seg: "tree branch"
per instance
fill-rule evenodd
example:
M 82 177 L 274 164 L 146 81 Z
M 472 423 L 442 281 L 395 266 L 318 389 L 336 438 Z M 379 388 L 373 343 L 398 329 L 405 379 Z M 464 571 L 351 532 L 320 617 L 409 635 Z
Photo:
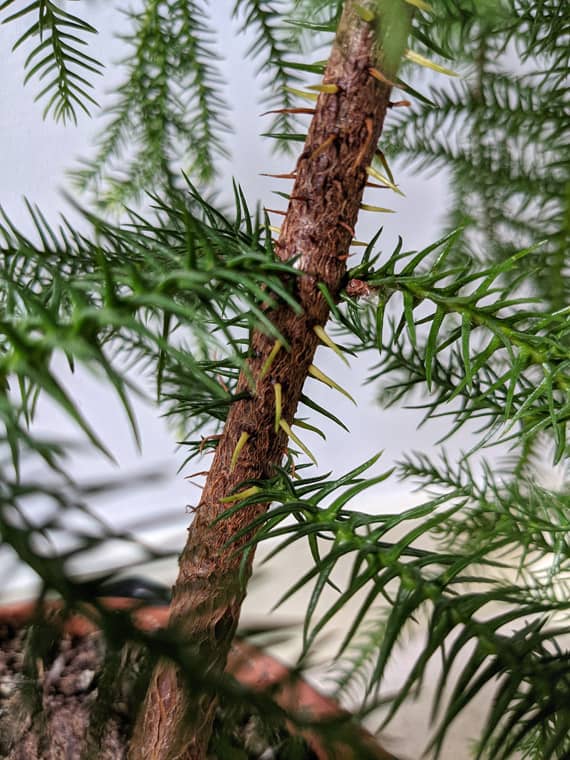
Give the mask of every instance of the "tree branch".
M 363 20 L 361 6 L 347 0 L 323 80 L 329 91 L 320 94 L 302 154 L 298 161 L 294 186 L 276 249 L 283 261 L 296 257 L 301 274 L 296 283 L 297 297 L 304 311 L 299 316 L 284 304 L 268 314 L 290 348 L 275 351 L 275 340 L 258 331 L 252 334 L 249 371 L 256 384 L 253 392 L 247 375 L 242 372 L 236 392 L 250 395 L 232 405 L 180 562 L 179 574 L 174 590 L 171 625 L 208 672 L 223 671 L 236 629 L 245 591 L 241 552 L 235 543 L 228 549 L 227 542 L 269 506 L 265 504 L 248 506 L 213 524 L 229 506 L 222 500 L 246 481 L 271 477 L 275 465 L 281 464 L 287 447 L 287 435 L 281 427 L 275 432 L 275 386 L 280 384 L 282 395 L 281 419 L 291 425 L 319 340 L 313 327 L 325 325 L 330 310 L 318 286 L 323 282 L 334 299 L 346 273 L 346 261 L 367 177 L 366 167 L 371 163 L 389 104 L 390 85 L 369 74 L 369 68 L 382 66 L 382 51 L 377 49 L 376 23 Z M 183 687 L 183 679 L 172 662 L 158 663 L 131 744 L 130 760 L 204 760 L 216 707 L 215 695 L 188 692 Z M 252 555 L 247 556 L 245 576 L 250 576 Z

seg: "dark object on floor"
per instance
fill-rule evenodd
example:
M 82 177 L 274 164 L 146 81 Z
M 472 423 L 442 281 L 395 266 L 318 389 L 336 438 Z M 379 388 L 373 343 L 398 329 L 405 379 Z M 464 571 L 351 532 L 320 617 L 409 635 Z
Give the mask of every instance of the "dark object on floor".
M 128 576 L 123 578 L 115 579 L 105 582 L 99 586 L 100 595 L 104 596 L 128 598 L 138 599 L 157 606 L 168 605 L 171 600 L 171 588 L 163 584 L 158 583 L 141 576 Z

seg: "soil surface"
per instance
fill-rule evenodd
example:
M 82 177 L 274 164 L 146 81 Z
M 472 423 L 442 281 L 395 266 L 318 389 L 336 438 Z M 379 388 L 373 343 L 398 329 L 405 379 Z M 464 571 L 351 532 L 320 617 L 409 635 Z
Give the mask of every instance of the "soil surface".
M 101 634 L 93 633 L 84 636 L 60 635 L 46 626 L 24 629 L 0 621 L 0 758 L 8 760 L 123 760 L 127 754 L 127 742 L 144 676 L 141 657 L 130 647 L 114 652 L 105 651 Z M 316 760 L 316 756 L 303 741 L 279 729 L 264 730 L 258 718 L 246 712 L 231 715 L 232 730 L 227 730 L 228 716 L 220 707 L 208 760 Z
M 94 634 L 81 638 L 75 638 L 67 635 L 58 641 L 49 641 L 49 632 L 39 648 L 42 653 L 38 658 L 30 654 L 33 649 L 31 630 L 13 628 L 10 624 L 0 624 L 0 757 L 12 760 L 64 760 L 79 759 L 89 743 L 86 739 L 90 733 L 95 734 L 95 721 L 89 720 L 97 699 L 103 653 L 100 637 Z M 98 751 L 100 760 L 124 759 L 128 726 L 128 708 L 125 700 L 115 699 L 109 709 L 109 719 L 103 728 Z

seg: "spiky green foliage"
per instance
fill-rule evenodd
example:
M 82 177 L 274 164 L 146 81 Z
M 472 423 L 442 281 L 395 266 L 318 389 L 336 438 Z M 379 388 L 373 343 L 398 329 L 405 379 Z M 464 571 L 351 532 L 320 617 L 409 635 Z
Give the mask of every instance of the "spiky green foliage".
M 305 32 L 311 33 L 318 32 L 327 32 L 334 33 L 339 22 L 342 11 L 343 3 L 339 0 L 296 0 L 292 3 L 293 11 L 293 18 L 290 22 L 299 29 Z
M 282 598 L 282 602 L 309 584 L 312 588 L 304 626 L 305 653 L 326 625 L 351 602 L 357 607 L 337 656 L 341 658 L 352 643 L 356 646 L 339 682 L 344 689 L 356 678 L 365 680 L 363 712 L 376 707 L 384 673 L 401 636 L 422 621 L 428 637 L 403 687 L 390 703 L 386 722 L 423 683 L 431 660 L 441 653 L 444 660 L 432 712 L 440 719 L 431 744 L 438 755 L 451 723 L 484 687 L 497 687 L 476 757 L 510 758 L 515 749 L 538 742 L 544 757 L 561 757 L 569 726 L 567 658 L 560 643 L 570 632 L 566 622 L 568 609 L 568 492 L 556 495 L 537 484 L 534 476 L 514 481 L 496 479 L 490 467 L 485 468 L 483 482 L 464 460 L 458 471 L 445 457 L 438 466 L 422 455 L 403 461 L 399 472 L 438 492 L 422 504 L 394 515 L 374 515 L 347 507 L 356 494 L 391 476 L 391 470 L 371 479 L 361 476 L 376 462 L 377 457 L 332 483 L 321 477 L 292 480 L 284 469 L 271 483 L 262 484 L 233 509 L 271 499 L 276 506 L 254 523 L 259 532 L 250 546 L 261 540 L 280 539 L 272 554 L 285 549 L 297 540 L 308 539 L 315 563 Z M 418 542 L 430 532 L 441 543 L 437 550 L 423 548 Z M 337 591 L 337 598 L 322 609 L 323 592 L 330 585 Z M 349 562 L 351 569 L 341 587 L 337 568 Z M 365 628 L 371 614 L 377 624 Z M 284 522 L 293 515 L 295 524 Z
M 544 263 L 535 280 L 540 294 L 556 310 L 567 305 L 570 294 L 570 275 L 566 255 L 570 239 L 570 159 L 568 155 L 570 132 L 567 116 L 569 102 L 567 49 L 570 39 L 570 12 L 566 3 L 504 2 L 490 5 L 486 12 L 483 4 L 435 2 L 435 17 L 421 16 L 416 31 L 418 43 L 431 52 L 452 58 L 465 76 L 451 85 L 439 84 L 429 90 L 430 104 L 417 104 L 412 113 L 397 117 L 383 142 L 384 149 L 423 171 L 449 170 L 454 200 L 448 214 L 450 227 L 465 226 L 467 233 L 457 255 L 474 254 L 484 263 L 508 257 L 516 250 L 544 240 L 540 253 Z
M 401 253 L 400 246 L 376 269 L 375 264 L 381 256 L 371 256 L 369 247 L 362 262 L 348 274 L 369 290 L 377 302 L 364 307 L 349 298 L 347 312 L 340 325 L 359 338 L 354 347 L 361 352 L 377 346 L 382 357 L 373 378 L 385 377 L 384 400 L 393 405 L 418 388 L 433 395 L 426 404 L 426 418 L 442 410 L 456 419 L 450 434 L 469 420 L 483 419 L 489 439 L 502 427 L 501 437 L 510 432 L 522 441 L 548 429 L 556 440 L 556 461 L 566 454 L 567 446 L 568 401 L 570 385 L 570 307 L 547 313 L 537 297 L 517 294 L 517 286 L 543 264 L 537 249 L 524 250 L 497 264 L 481 269 L 476 261 L 467 259 L 461 265 L 449 263 L 450 254 L 455 251 L 461 235 L 454 233 L 421 252 Z M 401 297 L 400 319 L 389 318 L 391 301 L 396 296 Z
M 126 73 L 113 102 L 107 109 L 107 123 L 101 134 L 97 155 L 74 175 L 82 189 L 92 189 L 103 206 L 115 206 L 132 198 L 140 199 L 142 191 L 148 187 L 171 189 L 175 186 L 181 169 L 189 173 L 198 185 L 203 186 L 212 181 L 227 153 L 223 136 L 231 125 L 223 79 L 218 64 L 220 53 L 216 35 L 203 3 L 185 0 L 156 0 L 146 3 L 143 12 L 127 13 L 133 30 L 123 38 L 131 49 L 125 60 Z M 236 0 L 232 15 L 241 23 L 241 30 L 256 33 L 246 55 L 259 62 L 259 69 L 266 71 L 264 104 L 273 111 L 291 107 L 293 99 L 286 86 L 295 78 L 286 64 L 285 55 L 296 52 L 297 46 L 281 21 L 282 3 Z M 295 121 L 292 115 L 280 111 L 274 119 L 273 129 L 278 132 L 291 132 Z
M 76 176 L 81 187 L 93 189 L 105 204 L 120 204 L 134 195 L 137 199 L 145 188 L 165 186 L 172 189 L 181 168 L 189 172 L 200 182 L 211 181 L 216 169 L 216 163 L 225 153 L 222 135 L 228 129 L 227 106 L 221 92 L 222 82 L 217 63 L 218 54 L 212 40 L 212 31 L 207 15 L 200 3 L 183 0 L 154 0 L 145 4 L 142 11 L 126 12 L 132 30 L 123 37 L 129 49 L 124 62 L 126 72 L 113 102 L 108 109 L 108 117 L 96 155 Z
M 275 259 L 266 225 L 250 214 L 240 193 L 236 188 L 237 216 L 231 220 L 209 205 L 192 189 L 169 206 L 159 200 L 150 219 L 132 214 L 130 223 L 117 227 L 86 213 L 93 230 L 90 235 L 78 233 L 65 218 L 55 232 L 36 209 L 30 208 L 39 243 L 24 235 L 4 216 L 0 229 L 1 270 L 3 417 L 14 463 L 18 464 L 22 424 L 31 422 L 39 391 L 47 394 L 101 450 L 106 448 L 52 370 L 55 356 L 64 355 L 72 368 L 79 362 L 108 380 L 117 393 L 136 432 L 136 425 L 129 401 L 133 383 L 125 374 L 125 365 L 140 368 L 154 382 L 159 400 L 168 399 L 168 414 L 176 415 L 181 425 L 196 429 L 205 412 L 215 418 L 234 401 L 230 383 L 220 382 L 220 364 L 233 369 L 236 378 L 246 354 L 242 335 L 254 324 L 278 336 L 264 312 L 281 299 L 298 309 L 282 276 L 295 277 L 296 269 Z M 13 383 L 20 390 L 18 400 L 9 395 Z M 209 355 L 216 351 L 227 358 L 214 361 Z M 198 211 L 191 210 L 192 199 L 198 204 Z
M 356 609 L 338 656 L 346 658 L 340 686 L 361 682 L 365 712 L 382 704 L 386 720 L 423 686 L 433 657 L 443 655 L 434 708 L 433 751 L 437 754 L 453 721 L 484 687 L 494 693 L 476 756 L 505 759 L 518 749 L 526 758 L 566 758 L 570 725 L 568 667 L 569 509 L 567 476 L 551 489 L 538 479 L 537 454 L 545 450 L 563 471 L 569 460 L 570 337 L 568 259 L 569 202 L 567 100 L 569 11 L 566 2 L 432 0 L 430 13 L 421 2 L 362 3 L 371 25 L 390 9 L 414 14 L 410 47 L 435 65 L 460 71 L 463 80 L 416 93 L 412 55 L 403 74 L 414 107 L 388 119 L 393 126 L 379 147 L 422 168 L 449 170 L 453 195 L 448 217 L 451 233 L 420 252 L 384 251 L 378 234 L 350 270 L 339 303 L 321 286 L 333 314 L 323 341 L 347 358 L 366 352 L 376 363 L 370 374 L 388 405 L 412 401 L 425 410 L 425 418 L 450 417 L 449 435 L 474 419 L 482 423 L 474 448 L 502 440 L 514 447 L 509 462 L 474 465 L 464 453 L 436 460 L 409 450 L 400 465 L 370 476 L 378 456 L 340 477 L 308 473 L 303 458 L 312 458 L 309 435 L 322 434 L 321 417 L 345 427 L 333 410 L 304 395 L 286 459 L 269 480 L 244 483 L 226 498 L 229 516 L 247 505 L 272 503 L 272 508 L 228 543 L 248 537 L 247 552 L 261 540 L 277 540 L 276 552 L 306 539 L 314 565 L 282 598 L 311 585 L 303 633 L 305 657 L 321 631 L 350 604 Z M 65 563 L 113 537 L 105 525 L 74 536 L 71 551 L 45 552 L 45 540 L 67 529 L 70 512 L 82 511 L 92 491 L 78 488 L 69 476 L 65 442 L 40 439 L 33 423 L 38 399 L 47 395 L 101 451 L 107 450 L 57 371 L 59 357 L 93 370 L 116 390 L 136 435 L 132 393 L 153 393 L 162 411 L 174 420 L 189 459 L 217 446 L 216 434 L 235 400 L 238 376 L 248 356 L 251 329 L 261 328 L 288 347 L 269 320 L 271 306 L 281 302 L 299 310 L 292 293 L 298 270 L 275 255 L 269 225 L 250 209 L 237 185 L 233 212 L 221 212 L 193 183 L 180 181 L 178 166 L 187 165 L 193 182 L 208 189 L 223 148 L 224 91 L 216 66 L 210 19 L 201 4 L 176 0 L 147 0 L 140 14 L 127 16 L 129 59 L 98 155 L 81 176 L 102 203 L 119 202 L 138 191 L 151 193 L 150 212 L 128 212 L 123 223 L 113 224 L 85 210 L 81 227 L 64 219 L 56 230 L 30 205 L 34 233 L 21 232 L 5 214 L 0 224 L 0 405 L 3 484 L 0 503 L 2 540 L 71 606 L 94 595 L 93 584 L 78 583 Z M 293 72 L 319 79 L 324 67 L 316 54 L 326 32 L 334 31 L 342 4 L 334 0 L 299 0 L 290 3 L 237 0 L 233 12 L 254 32 L 251 54 L 275 85 L 270 106 L 297 105 L 296 93 L 284 88 Z M 395 515 L 363 512 L 356 499 L 369 487 L 397 477 L 422 485 L 424 502 Z M 383 692 L 386 670 L 402 637 L 419 626 L 425 639 L 405 684 L 391 700 Z M 209 681 L 186 650 L 168 636 L 146 641 L 154 654 L 175 658 L 198 686 L 236 699 L 235 685 Z M 61 118 L 73 115 L 62 99 L 68 73 L 55 56 L 62 24 L 39 44 L 56 58 L 27 73 L 43 75 L 55 61 L 58 98 L 48 107 Z M 280 113 L 270 133 L 295 145 L 305 134 Z M 53 488 L 29 480 L 28 465 L 39 456 L 52 472 Z M 371 175 L 388 190 L 400 191 L 382 156 Z M 43 524 L 32 524 L 27 514 L 39 497 L 53 507 Z M 33 4 L 15 15 L 51 12 L 58 21 L 70 18 L 48 2 Z M 123 628 L 108 624 L 107 637 L 145 639 L 125 619 Z M 260 700 L 259 710 L 273 716 L 270 701 Z M 525 73 L 510 71 L 517 54 Z M 348 562 L 351 569 L 344 583 L 338 570 Z M 19 44 L 40 33 L 37 24 Z M 337 383 L 312 371 L 338 391 Z M 28 67 L 41 53 L 34 47 Z
M 294 99 L 289 88 L 300 79 L 289 59 L 300 56 L 300 41 L 291 28 L 285 25 L 283 17 L 288 9 L 288 3 L 280 1 L 268 2 L 261 0 L 235 0 L 233 16 L 241 21 L 241 32 L 254 30 L 254 38 L 247 53 L 257 62 L 259 73 L 267 72 L 264 82 L 264 88 L 267 93 L 263 99 L 264 106 L 275 115 L 270 128 L 271 132 L 287 134 L 293 132 L 296 122 L 295 117 L 286 111 L 294 106 Z M 278 146 L 285 151 L 291 151 L 288 141 L 279 141 Z M 306 62 L 301 61 L 300 70 L 306 70 Z
M 95 28 L 79 17 L 70 13 L 50 0 L 36 0 L 26 5 L 15 0 L 5 0 L 0 6 L 0 15 L 4 10 L 10 13 L 2 18 L 2 24 L 32 18 L 32 23 L 18 38 L 11 50 L 16 50 L 22 46 L 26 49 L 31 48 L 25 62 L 26 76 L 24 82 L 37 78 L 42 87 L 34 100 L 46 99 L 47 103 L 43 111 L 44 119 L 49 113 L 57 120 L 77 122 L 77 108 L 89 114 L 91 106 L 98 106 L 89 91 L 93 86 L 88 77 L 101 74 L 101 62 L 85 52 L 86 36 L 97 32 Z

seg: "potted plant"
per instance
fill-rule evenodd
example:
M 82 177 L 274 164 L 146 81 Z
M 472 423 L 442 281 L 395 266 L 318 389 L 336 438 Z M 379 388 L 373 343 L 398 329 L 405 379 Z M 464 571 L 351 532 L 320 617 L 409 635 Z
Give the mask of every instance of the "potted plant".
M 195 0 L 147 0 L 129 16 L 128 56 L 96 157 L 75 173 L 76 185 L 96 196 L 79 223 L 64 220 L 57 230 L 31 205 L 34 233 L 22 231 L 8 213 L 1 220 L 0 408 L 3 479 L 0 491 L 0 527 L 3 543 L 40 576 L 45 593 L 56 591 L 70 612 L 93 600 L 93 589 L 76 581 L 68 566 L 110 535 L 75 529 L 71 513 L 96 493 L 99 485 L 78 488 L 66 457 L 74 447 L 43 437 L 33 415 L 46 396 L 98 451 L 111 454 L 63 381 L 60 361 L 98 372 L 116 393 L 138 435 L 131 399 L 134 368 L 147 370 L 161 408 L 173 420 L 189 459 L 212 453 L 182 554 L 166 631 L 152 636 L 98 602 L 95 609 L 109 649 L 116 654 L 126 641 L 147 647 L 150 671 L 129 750 L 132 760 L 205 760 L 219 699 L 239 696 L 224 676 L 258 542 L 306 541 L 313 565 L 282 598 L 312 584 L 303 631 L 303 655 L 307 655 L 321 630 L 363 590 L 340 653 L 356 642 L 360 626 L 380 595 L 389 601 L 388 613 L 357 645 L 374 696 L 404 630 L 427 614 L 425 643 L 390 707 L 390 716 L 423 684 L 431 658 L 443 651 L 443 666 L 433 709 L 440 707 L 460 652 L 472 651 L 443 710 L 432 743 L 438 752 L 453 720 L 487 683 L 498 684 L 479 750 L 502 760 L 518 749 L 543 757 L 570 753 L 570 686 L 553 619 L 569 605 L 556 580 L 567 570 L 568 488 L 551 489 L 536 476 L 540 452 L 560 466 L 568 462 L 568 178 L 566 100 L 568 4 L 432 0 L 295 0 L 282 6 L 262 0 L 236 0 L 234 9 L 255 37 L 250 50 L 276 89 L 268 109 L 276 120 L 270 136 L 301 148 L 294 171 L 276 172 L 283 207 L 254 211 L 237 183 L 230 212 L 211 197 L 226 115 L 210 16 Z M 388 405 L 409 400 L 450 421 L 449 435 L 476 419 L 481 426 L 472 449 L 500 442 L 513 448 L 504 468 L 453 450 L 433 459 L 407 441 L 403 460 L 378 472 L 379 454 L 340 475 L 326 476 L 307 469 L 315 459 L 305 436 L 324 433 L 322 420 L 344 425 L 334 405 L 314 396 L 314 382 L 350 398 L 351 394 L 314 362 L 318 347 L 351 364 L 361 352 L 373 352 L 379 364 L 369 373 Z M 101 65 L 85 47 L 92 25 L 52 0 L 0 3 L 4 22 L 20 26 L 14 47 L 25 52 L 26 77 L 39 84 L 46 114 L 68 122 L 94 105 L 88 87 Z M 392 155 L 449 168 L 454 198 L 444 237 L 417 252 L 385 244 L 378 232 L 364 243 L 355 236 L 361 212 L 383 215 L 393 209 L 381 199 L 402 197 Z M 365 489 L 398 476 L 428 489 L 422 504 L 396 514 L 361 511 L 354 500 Z M 520 555 L 546 558 L 549 571 L 539 576 L 522 567 L 509 583 L 488 580 L 498 563 Z M 456 63 L 464 77 L 460 85 L 431 94 L 407 76 L 413 66 L 453 77 Z M 517 50 L 530 76 L 499 70 L 510 50 Z M 34 637 L 27 663 L 39 684 L 41 637 Z M 334 587 L 338 598 L 317 615 L 318 604 L 326 587 Z M 345 560 L 351 564 L 348 584 L 338 585 L 334 571 Z M 440 543 L 427 549 L 421 538 L 435 533 Z M 326 62 L 316 52 L 326 35 Z M 44 517 L 29 518 L 40 500 Z M 255 707 L 272 712 L 271 702 L 262 699 Z M 48 471 L 32 477 L 38 460 Z M 112 692 L 112 668 L 104 681 Z
M 107 689 L 104 651 L 95 608 L 63 617 L 62 603 L 52 599 L 40 609 L 35 601 L 17 602 L 0 606 L 0 713 L 3 727 L 2 756 L 10 759 L 58 756 L 58 752 L 74 757 L 88 750 L 99 691 Z M 269 757 L 327 760 L 350 760 L 357 757 L 381 760 L 395 760 L 368 732 L 352 721 L 334 700 L 321 694 L 302 677 L 251 642 L 239 637 L 234 641 L 226 669 L 245 689 L 241 697 L 246 701 L 248 692 L 265 694 L 290 720 L 263 728 L 254 710 L 240 709 L 238 728 L 232 726 L 233 734 L 228 738 L 223 709 L 219 713 L 217 731 L 211 741 L 211 757 Z M 138 630 L 151 634 L 167 628 L 170 613 L 167 587 L 139 577 L 129 577 L 104 585 L 96 603 L 107 613 L 131 614 Z M 136 657 L 124 647 L 121 656 L 121 666 L 112 673 L 116 681 L 112 709 L 106 712 L 106 732 L 97 735 L 96 747 L 99 757 L 125 757 L 133 718 L 130 709 L 134 680 L 132 671 L 140 667 Z M 45 714 L 45 721 L 34 724 L 32 702 L 26 706 L 26 677 L 40 684 L 43 697 L 39 707 Z M 41 665 L 36 671 L 25 662 L 34 651 Z M 301 739 L 289 747 L 289 735 Z M 38 646 L 37 636 L 45 642 Z M 232 721 L 237 720 L 234 706 Z M 110 655 L 115 667 L 118 661 Z

